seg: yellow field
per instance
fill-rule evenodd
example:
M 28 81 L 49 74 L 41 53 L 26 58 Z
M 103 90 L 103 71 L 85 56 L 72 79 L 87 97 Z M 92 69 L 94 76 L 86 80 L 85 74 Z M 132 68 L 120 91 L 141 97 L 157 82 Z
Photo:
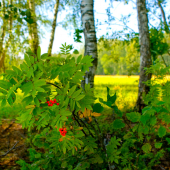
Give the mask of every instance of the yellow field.
M 104 99 L 105 101 L 107 98 L 107 85 L 110 89 L 110 95 L 113 95 L 116 91 L 117 97 L 116 104 L 118 105 L 119 109 L 123 111 L 131 109 L 135 106 L 135 103 L 137 99 L 138 86 L 139 76 L 114 76 L 106 75 L 102 76 L 96 75 L 94 79 L 94 93 L 95 97 L 99 97 Z
M 103 75 L 105 76 L 100 75 L 96 75 L 94 79 L 94 93 L 95 97 L 99 98 L 103 98 L 105 101 L 107 97 L 107 85 L 110 89 L 110 95 L 113 95 L 116 91 L 117 97 L 116 103 L 119 109 L 123 111 L 126 111 L 133 108 L 137 99 L 138 91 L 139 76 L 117 76 Z M 22 97 L 23 93 L 20 92 L 22 91 L 18 89 L 17 98 L 17 103 L 19 103 Z M 168 79 L 170 79 L 170 76 L 167 76 L 165 81 Z M 108 107 L 108 112 L 112 111 L 109 108 Z M 98 102 L 98 99 L 95 101 Z

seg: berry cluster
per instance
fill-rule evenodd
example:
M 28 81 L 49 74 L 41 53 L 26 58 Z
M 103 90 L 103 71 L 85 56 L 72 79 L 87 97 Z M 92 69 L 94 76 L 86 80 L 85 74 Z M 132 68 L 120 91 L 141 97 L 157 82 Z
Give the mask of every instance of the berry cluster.
M 56 103 L 58 105 L 60 104 L 56 102 L 56 99 L 52 100 L 45 102 L 48 103 L 48 106 L 54 106 L 52 105 Z
M 59 128 L 60 134 L 63 136 L 65 136 L 67 132 L 66 129 L 67 128 Z

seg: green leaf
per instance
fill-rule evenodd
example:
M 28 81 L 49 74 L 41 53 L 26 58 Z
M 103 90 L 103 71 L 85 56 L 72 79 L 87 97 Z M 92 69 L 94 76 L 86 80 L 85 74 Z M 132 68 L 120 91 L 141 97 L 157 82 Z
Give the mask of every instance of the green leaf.
M 110 107 L 113 108 L 116 114 L 120 117 L 124 116 L 123 115 L 123 114 L 118 108 L 116 105 Z
M 75 54 L 79 54 L 79 52 L 76 48 L 73 52 Z
M 36 90 L 40 92 L 45 92 L 45 90 L 43 88 L 39 87 L 35 87 Z
M 38 107 L 40 106 L 40 104 L 37 97 L 35 97 L 34 100 L 35 105 Z
M 38 61 L 37 65 L 39 69 L 43 72 L 43 65 L 39 62 Z
M 82 55 L 79 55 L 77 59 L 77 64 L 80 63 L 81 59 L 82 59 Z
M 48 53 L 45 53 L 41 55 L 41 59 L 46 59 L 48 57 Z
M 145 115 L 141 115 L 140 121 L 145 125 L 148 120 L 150 119 L 150 115 L 148 114 L 143 114 Z
M 60 114 L 63 116 L 68 116 L 72 115 L 72 112 L 69 111 L 64 109 L 61 109 Z
M 126 115 L 127 119 L 131 121 L 132 122 L 139 122 L 139 121 L 141 117 L 140 113 L 136 112 L 130 112 L 132 113 L 127 113 Z
M 36 89 L 33 89 L 32 94 L 33 98 L 35 98 L 37 92 Z
M 42 86 L 46 84 L 46 80 L 45 79 L 41 79 L 39 80 L 35 80 L 34 82 L 34 86 L 37 87 Z
M 29 96 L 25 97 L 22 101 L 22 103 L 26 103 L 26 105 L 28 105 L 33 101 L 33 97 L 32 96 Z
M 81 107 L 78 101 L 76 101 L 76 104 L 80 109 Z
M 37 154 L 35 154 L 35 158 L 41 158 L 41 154 L 39 153 Z
M 29 57 L 28 58 L 27 54 L 25 54 L 24 57 L 25 60 L 29 67 L 30 65 L 31 67 L 31 63 Z
M 117 96 L 116 97 L 116 92 L 114 95 L 109 97 L 108 101 L 111 101 L 112 104 L 114 104 L 116 100 Z
M 25 84 L 19 89 L 23 90 L 21 91 L 25 93 L 23 94 L 26 95 L 33 89 L 33 85 L 31 81 L 30 81 Z
M 69 87 L 69 83 L 68 82 L 64 89 L 63 95 L 66 95 L 67 92 L 70 86 Z
M 41 54 L 41 50 L 40 45 L 37 50 L 37 54 L 38 60 L 40 60 Z
M 15 71 L 11 70 L 6 70 L 5 72 L 9 75 L 17 76 L 17 73 Z
M 142 146 L 142 150 L 146 153 L 149 153 L 151 150 L 151 145 L 148 143 L 147 143 Z
M 2 80 L 0 80 L 0 87 L 3 89 L 9 90 L 10 88 L 11 86 L 12 88 L 12 84 L 6 81 Z
M 14 66 L 12 66 L 13 70 L 18 74 L 16 75 L 21 75 L 22 73 L 20 69 Z
M 4 98 L 1 103 L 1 107 L 2 107 L 6 106 L 6 99 Z
M 170 138 L 166 138 L 166 140 L 170 146 Z
M 76 91 L 72 94 L 71 98 L 75 98 L 80 94 L 82 90 L 80 89 Z
M 117 119 L 115 120 L 114 120 L 113 124 L 113 128 L 116 129 L 120 129 L 125 127 L 125 124 L 121 121 L 123 120 Z
M 150 125 L 154 126 L 157 122 L 157 118 L 158 117 L 154 116 L 150 119 Z
M 5 94 L 6 96 L 7 92 L 7 91 L 3 89 L 0 88 L 0 93 Z
M 39 92 L 38 92 L 36 97 L 40 100 L 42 101 L 40 102 L 46 102 L 46 97 L 49 95 L 47 93 Z
M 75 90 L 77 86 L 76 84 L 75 86 L 74 86 L 69 90 L 68 95 L 69 96 L 71 96 Z
M 160 105 L 162 105 L 166 103 L 162 101 L 161 101 L 160 101 L 157 103 L 155 104 L 159 106 Z
M 84 98 L 86 96 L 82 94 L 83 95 L 80 95 L 74 99 L 77 101 L 78 101 Z
M 32 66 L 34 67 L 34 71 L 36 71 L 38 67 L 38 66 L 39 65 L 35 64 Z
M 163 143 L 155 143 L 155 148 L 161 148 L 162 144 Z
M 105 109 L 100 105 L 102 104 L 99 103 L 95 103 L 93 107 L 93 112 L 100 113 Z
M 73 111 L 75 107 L 75 100 L 74 100 L 70 98 L 70 107 L 71 111 Z
M 12 106 L 13 104 L 13 100 L 11 95 L 7 100 L 10 105 Z
M 64 155 L 66 152 L 66 148 L 67 147 L 63 146 L 63 151 Z
M 34 57 L 31 55 L 29 55 L 30 60 L 33 65 L 34 63 Z
M 61 168 L 66 168 L 67 166 L 67 161 L 63 161 L 61 165 Z
M 160 128 L 158 130 L 158 136 L 161 138 L 166 135 L 166 128 L 162 126 L 160 126 Z

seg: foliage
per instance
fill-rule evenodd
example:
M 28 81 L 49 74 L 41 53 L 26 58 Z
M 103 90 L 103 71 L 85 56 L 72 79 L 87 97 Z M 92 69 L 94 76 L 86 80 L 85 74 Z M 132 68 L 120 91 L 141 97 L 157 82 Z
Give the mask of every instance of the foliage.
M 152 65 L 151 68 L 147 69 L 147 73 L 151 72 L 157 73 L 155 79 L 150 81 L 146 82 L 151 88 L 150 92 L 144 97 L 145 103 L 149 105 L 142 110 L 142 114 L 135 112 L 127 113 L 123 115 L 119 109 L 114 105 L 109 105 L 108 101 L 104 103 L 115 110 L 116 117 L 112 124 L 112 128 L 114 137 L 112 138 L 110 142 L 107 146 L 107 152 L 109 156 L 109 161 L 115 165 L 119 169 L 144 169 L 149 170 L 154 169 L 155 165 L 159 165 L 161 158 L 166 159 L 165 154 L 168 156 L 169 154 L 169 129 L 166 125 L 170 124 L 170 104 L 169 99 L 170 95 L 169 86 L 169 81 L 163 83 L 163 85 L 157 83 L 157 80 L 163 79 L 167 72 L 169 73 L 170 67 L 166 67 L 157 60 L 155 65 Z
M 18 22 L 23 23 L 23 19 L 24 20 L 30 24 L 34 23 L 33 22 L 33 19 L 31 17 L 31 13 L 29 9 L 25 10 L 18 9 L 18 8 L 11 4 L 10 5 L 6 5 L 8 6 L 4 9 L 6 9 L 5 14 L 3 17 L 7 20 L 9 19 L 11 13 L 14 17 L 15 20 L 16 18 Z
M 166 41 L 165 42 L 165 37 L 163 32 L 160 28 L 160 30 L 158 30 L 155 28 L 151 28 L 150 31 L 150 35 L 151 49 L 151 53 L 153 61 L 153 64 L 155 64 L 155 61 L 159 55 L 162 55 L 168 52 L 169 48 L 169 47 Z
M 16 91 L 19 87 L 23 93 L 22 107 L 19 112 L 18 123 L 22 124 L 22 128 L 27 128 L 30 135 L 28 141 L 32 147 L 29 149 L 30 155 L 30 159 L 33 163 L 29 164 L 22 160 L 17 162 L 23 167 L 20 169 L 30 169 L 30 167 L 36 169 L 44 168 L 45 169 L 59 169 L 67 166 L 70 169 L 85 169 L 89 167 L 96 167 L 104 161 L 106 161 L 105 155 L 103 154 L 102 149 L 96 149 L 100 146 L 102 146 L 101 135 L 97 130 L 98 125 L 95 117 L 100 116 L 100 113 L 96 113 L 102 111 L 102 106 L 96 106 L 97 104 L 93 105 L 95 98 L 91 92 L 92 90 L 89 85 L 85 85 L 85 91 L 77 85 L 83 78 L 84 73 L 91 65 L 92 60 L 90 56 L 85 56 L 83 59 L 80 54 L 75 64 L 75 59 L 69 55 L 65 58 L 63 64 L 58 63 L 58 58 L 54 57 L 47 57 L 47 54 L 41 55 L 41 51 L 38 47 L 37 56 L 30 51 L 27 52 L 24 57 L 25 58 L 24 62 L 20 64 L 20 68 L 13 66 L 13 70 L 8 70 L 3 74 L 3 80 L 0 80 L 1 98 L 1 106 L 5 107 L 7 103 L 12 106 L 16 101 Z M 70 46 L 66 46 L 66 43 L 62 48 L 62 52 L 66 55 Z M 48 107 L 46 101 L 52 102 L 57 101 L 59 104 Z M 65 135 L 61 136 L 59 132 L 59 128 L 65 128 Z M 59 82 L 51 82 L 58 76 Z M 48 66 L 46 59 L 50 59 L 49 63 L 51 67 Z M 52 94 L 52 90 L 56 92 L 56 95 Z M 40 153 L 40 149 L 45 151 L 41 152 Z M 105 163 L 102 167 L 105 168 Z
M 102 74 L 98 72 L 100 71 L 99 70 L 103 71 L 104 69 L 104 73 L 107 75 L 131 75 L 133 74 L 138 75 L 139 73 L 140 55 L 137 47 L 139 46 L 138 43 L 138 41 L 134 38 L 129 41 L 111 40 L 100 38 L 98 42 L 98 46 L 99 68 L 98 66 L 97 70 L 97 74 Z M 104 67 L 103 68 L 103 70 L 100 68 L 99 67 Z
M 110 90 L 107 86 L 107 100 L 105 101 L 99 97 L 100 103 L 94 103 L 96 98 L 92 94 L 89 85 L 85 85 L 85 91 L 80 88 L 78 84 L 86 70 L 91 64 L 92 59 L 88 55 L 83 58 L 79 56 L 76 61 L 68 55 L 64 60 L 63 64 L 58 63 L 58 58 L 54 57 L 50 57 L 50 67 L 46 64 L 47 54 L 40 55 L 40 47 L 37 53 L 37 58 L 30 51 L 25 54 L 25 61 L 17 68 L 13 66 L 13 70 L 9 70 L 3 74 L 3 79 L 0 84 L 2 105 L 4 108 L 7 103 L 12 106 L 16 101 L 16 89 L 21 88 L 23 94 L 22 107 L 19 113 L 18 122 L 22 124 L 23 128 L 28 128 L 29 136 L 27 140 L 32 147 L 29 149 L 31 165 L 23 160 L 18 161 L 22 169 L 55 169 L 66 168 L 71 170 L 84 169 L 103 169 L 107 168 L 107 158 L 110 164 L 114 164 L 117 169 L 152 169 L 160 163 L 160 159 L 166 154 L 169 154 L 169 148 L 170 140 L 168 130 L 165 125 L 170 123 L 169 118 L 170 114 L 169 99 L 170 95 L 169 88 L 169 81 L 158 84 L 157 80 L 162 80 L 169 71 L 169 67 L 166 67 L 158 61 L 146 72 L 154 72 L 156 79 L 147 82 L 151 87 L 151 92 L 144 97 L 145 103 L 149 105 L 143 109 L 141 114 L 134 112 L 123 114 L 116 105 L 117 96 L 116 92 L 112 97 L 110 94 Z M 106 150 L 102 147 L 102 133 L 95 117 L 100 116 L 103 109 L 103 105 L 110 107 L 114 112 L 114 121 L 110 124 L 109 129 L 113 134 Z M 48 106 L 46 101 L 54 102 L 58 101 L 59 105 Z M 69 46 L 63 45 L 63 54 L 68 53 Z M 66 133 L 62 136 L 59 131 L 60 128 L 66 128 Z M 162 120 L 166 123 L 158 126 Z M 57 77 L 59 81 L 52 82 Z M 55 90 L 55 94 L 51 93 Z

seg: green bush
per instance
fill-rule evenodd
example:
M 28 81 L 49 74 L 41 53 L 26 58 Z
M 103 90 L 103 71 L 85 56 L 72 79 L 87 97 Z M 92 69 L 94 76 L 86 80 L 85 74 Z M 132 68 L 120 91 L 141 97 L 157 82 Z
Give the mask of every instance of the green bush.
M 3 80 L 0 80 L 1 104 L 4 107 L 7 103 L 12 106 L 16 101 L 16 92 L 19 87 L 24 94 L 22 101 L 22 106 L 19 112 L 18 123 L 21 123 L 23 128 L 27 128 L 29 133 L 27 141 L 30 145 L 29 156 L 32 163 L 28 163 L 23 160 L 17 161 L 22 170 L 32 169 L 36 170 L 45 169 L 62 169 L 74 170 L 97 169 L 106 170 L 109 166 L 113 165 L 118 169 L 124 170 L 133 169 L 137 169 L 150 170 L 160 163 L 160 159 L 169 153 L 170 135 L 164 125 L 170 123 L 170 98 L 169 81 L 165 82 L 161 85 L 156 83 L 158 79 L 163 79 L 165 75 L 169 72 L 169 67 L 165 68 L 159 61 L 146 71 L 156 74 L 156 79 L 151 81 L 145 82 L 152 87 L 150 91 L 144 98 L 145 102 L 148 106 L 143 109 L 141 114 L 137 112 L 133 112 L 124 114 L 119 110 L 115 103 L 117 97 L 115 92 L 114 96 L 110 96 L 110 90 L 107 86 L 107 101 L 103 101 L 103 99 L 99 98 L 100 103 L 95 103 L 95 98 L 93 95 L 93 91 L 88 84 L 85 85 L 85 91 L 79 85 L 86 71 L 91 65 L 92 60 L 90 56 L 83 57 L 80 55 L 77 60 L 69 55 L 64 59 L 63 66 L 58 62 L 57 58 L 49 57 L 45 54 L 41 55 L 39 47 L 37 56 L 30 51 L 25 54 L 25 60 L 20 66 L 20 68 L 13 67 L 13 70 L 7 70 L 3 76 Z M 112 132 L 112 137 L 107 139 L 109 144 L 104 143 L 104 136 L 96 117 L 98 117 L 103 110 L 101 103 L 113 109 L 114 115 L 114 120 L 110 126 L 110 132 Z M 65 43 L 62 48 L 62 52 L 66 54 L 70 53 Z M 59 81 L 52 82 L 57 76 Z M 166 124 L 160 124 L 161 119 Z M 49 64 L 45 61 L 49 59 Z M 54 90 L 56 93 L 54 96 Z

